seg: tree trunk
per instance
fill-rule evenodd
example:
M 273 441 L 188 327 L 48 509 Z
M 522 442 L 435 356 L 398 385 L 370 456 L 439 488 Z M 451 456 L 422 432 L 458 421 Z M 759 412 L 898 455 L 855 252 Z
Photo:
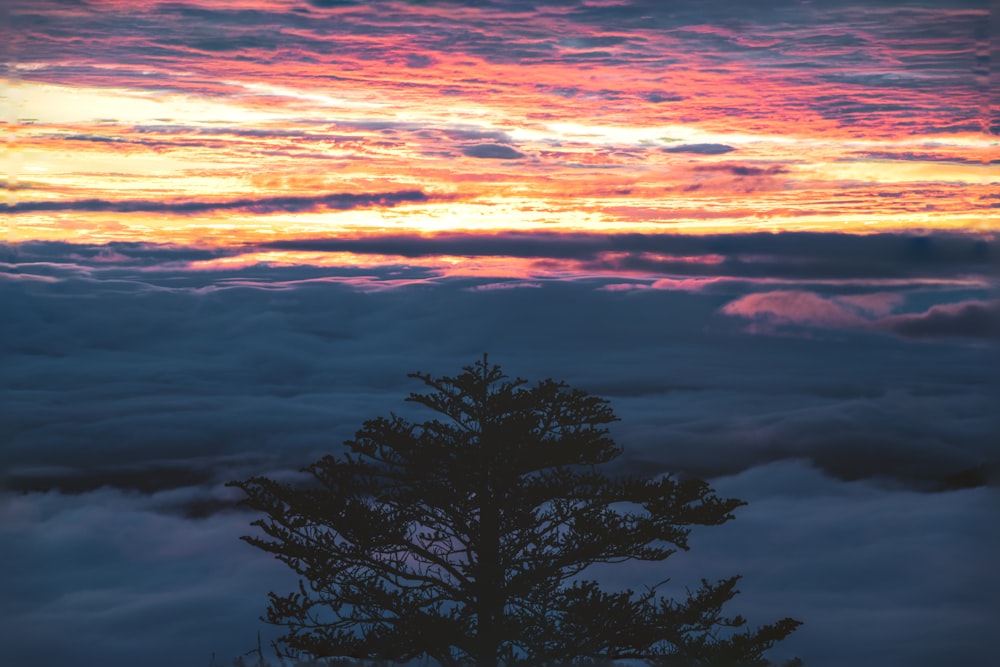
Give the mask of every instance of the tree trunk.
M 498 661 L 497 655 L 501 640 L 500 625 L 502 621 L 504 603 L 502 590 L 503 576 L 500 560 L 499 511 L 495 495 L 492 466 L 488 464 L 479 493 L 480 527 L 477 575 L 477 618 L 478 628 L 475 642 L 477 667 L 497 667 Z

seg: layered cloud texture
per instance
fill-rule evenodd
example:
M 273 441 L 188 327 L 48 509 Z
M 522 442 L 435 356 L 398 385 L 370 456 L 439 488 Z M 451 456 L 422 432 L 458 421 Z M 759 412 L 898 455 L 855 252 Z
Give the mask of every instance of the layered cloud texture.
M 988 230 L 997 221 L 995 85 L 990 86 L 987 2 L 980 0 L 923 3 L 822 1 L 813 3 L 595 2 L 552 0 L 540 3 L 213 1 L 127 3 L 110 0 L 60 2 L 16 0 L 7 13 L 13 36 L 7 123 L 14 153 L 8 188 L 11 239 L 145 240 L 153 227 L 160 241 L 221 243 L 350 232 L 534 229 L 547 228 L 654 233 L 794 229 L 852 231 L 942 228 Z M 378 196 L 414 192 L 425 195 L 372 211 Z M 293 225 L 281 214 L 300 213 Z
M 224 663 L 254 646 L 267 591 L 295 586 L 288 573 L 236 540 L 253 518 L 238 509 L 225 481 L 260 473 L 281 477 L 341 445 L 366 417 L 410 411 L 408 371 L 452 374 L 487 353 L 514 376 L 561 379 L 612 401 L 621 473 L 697 475 L 750 502 L 733 523 L 694 535 L 692 551 L 657 567 L 594 573 L 612 584 L 637 586 L 671 577 L 677 592 L 699 578 L 744 573 L 738 610 L 759 624 L 790 614 L 806 622 L 773 656 L 801 656 L 810 667 L 988 664 L 996 657 L 987 642 L 1000 586 L 995 572 L 997 479 L 998 182 L 996 50 L 986 1 L 825 0 L 460 2 L 15 0 L 5 5 L 7 176 L 0 251 L 0 413 L 3 654 L 18 665 L 89 664 L 113 667 Z
M 995 345 L 999 329 L 993 270 L 996 242 L 959 236 L 781 234 L 659 238 L 558 235 L 485 239 L 469 236 L 295 241 L 225 249 L 120 242 L 106 245 L 32 242 L 7 247 L 0 263 L 0 296 L 16 316 L 0 322 L 5 351 L 2 430 L 6 493 L 3 541 L 14 546 L 7 556 L 7 651 L 24 664 L 49 664 L 82 655 L 109 665 L 195 663 L 251 649 L 266 591 L 294 586 L 280 566 L 251 552 L 236 539 L 253 517 L 237 512 L 225 481 L 258 473 L 282 476 L 340 446 L 367 417 L 415 409 L 401 401 L 414 388 L 406 372 L 452 373 L 487 352 L 513 375 L 555 377 L 609 399 L 622 420 L 613 432 L 626 451 L 617 471 L 647 475 L 670 471 L 708 477 L 724 491 L 752 501 L 732 527 L 698 535 L 691 554 L 659 568 L 602 573 L 610 582 L 633 586 L 670 575 L 677 585 L 739 571 L 746 576 L 738 611 L 762 622 L 789 613 L 808 623 L 775 656 L 808 656 L 811 664 L 908 665 L 930 656 L 974 664 L 992 657 L 985 643 L 997 582 L 989 564 L 998 545 L 985 526 L 996 498 Z M 57 626 L 60 639 L 45 641 L 43 629 Z
M 1000 337 L 1000 311 L 992 271 L 997 244 L 959 236 L 831 237 L 811 234 L 652 238 L 639 237 L 538 237 L 495 239 L 490 244 L 477 237 L 383 239 L 381 242 L 281 242 L 264 247 L 212 250 L 133 243 L 100 246 L 36 242 L 9 247 L 0 259 L 0 288 L 16 316 L 0 324 L 9 356 L 6 425 L 13 484 L 19 488 L 87 489 L 101 485 L 155 490 L 172 486 L 195 486 L 216 478 L 217 457 L 298 447 L 303 456 L 336 445 L 358 425 L 351 416 L 376 410 L 394 391 L 403 392 L 406 371 L 464 364 L 484 350 L 538 372 L 561 375 L 622 404 L 646 407 L 621 427 L 647 430 L 661 441 L 688 443 L 672 453 L 657 451 L 662 463 L 701 474 L 735 472 L 748 466 L 791 457 L 802 459 L 838 478 L 883 477 L 922 491 L 948 488 L 957 476 L 973 474 L 985 481 L 991 459 L 986 404 L 991 373 L 982 365 L 991 345 Z M 323 258 L 303 265 L 267 261 L 269 247 Z M 136 465 L 149 466 L 149 488 L 142 478 L 126 481 Z M 675 408 L 692 412 L 674 425 L 660 423 Z M 748 427 L 743 432 L 737 406 L 745 404 Z M 169 462 L 197 460 L 188 473 Z M 455 269 L 456 257 L 476 266 Z M 328 392 L 345 391 L 342 402 Z

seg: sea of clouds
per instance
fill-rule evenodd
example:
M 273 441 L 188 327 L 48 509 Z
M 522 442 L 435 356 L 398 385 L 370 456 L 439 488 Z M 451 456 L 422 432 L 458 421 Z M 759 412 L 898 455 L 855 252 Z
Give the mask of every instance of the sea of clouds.
M 552 238 L 541 248 L 501 247 L 502 254 L 576 261 L 577 276 L 512 280 L 451 277 L 408 263 L 348 267 L 270 266 L 191 268 L 231 251 L 130 244 L 91 246 L 37 243 L 5 246 L 0 254 L 2 373 L 0 421 L 4 483 L 1 527 L 3 651 L 17 665 L 208 665 L 212 655 L 224 662 L 278 633 L 258 622 L 269 590 L 284 591 L 295 583 L 283 566 L 238 540 L 254 517 L 233 506 L 239 495 L 223 483 L 257 473 L 283 475 L 338 447 L 367 418 L 394 412 L 422 416 L 404 397 L 421 387 L 407 372 L 453 375 L 486 353 L 514 377 L 555 378 L 609 399 L 620 419 L 612 432 L 625 449 L 617 470 L 648 475 L 671 471 L 707 477 L 721 493 L 750 501 L 728 525 L 695 531 L 691 550 L 660 564 L 627 565 L 596 573 L 610 585 L 639 586 L 669 577 L 676 591 L 701 577 L 744 576 L 732 608 L 758 625 L 790 615 L 806 623 L 774 652 L 775 657 L 801 656 L 810 667 L 987 664 L 997 594 L 995 513 L 997 309 L 992 272 L 995 244 L 952 236 L 920 241 L 875 237 L 839 262 L 829 237 L 717 238 L 714 245 L 665 247 L 660 253 L 722 256 L 707 265 L 563 244 Z

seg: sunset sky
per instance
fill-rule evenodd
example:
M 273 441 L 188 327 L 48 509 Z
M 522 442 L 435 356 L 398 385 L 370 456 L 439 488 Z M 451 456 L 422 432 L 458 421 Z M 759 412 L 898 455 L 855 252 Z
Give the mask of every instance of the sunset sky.
M 230 478 L 297 468 L 343 442 L 365 418 L 405 409 L 409 371 L 453 374 L 486 352 L 514 376 L 561 379 L 611 400 L 630 471 L 694 473 L 751 502 L 730 527 L 707 533 L 675 567 L 694 578 L 743 572 L 744 611 L 756 625 L 790 614 L 806 622 L 775 656 L 801 656 L 810 667 L 977 664 L 1000 583 L 993 568 L 995 506 L 1000 160 L 998 13 L 987 0 L 524 0 L 363 2 L 351 0 L 4 0 L 0 13 L 6 80 L 0 99 L 6 140 L 6 198 L 0 221 L 0 426 L 3 643 L 19 665 L 207 665 L 213 652 L 225 663 L 254 644 L 267 591 L 290 585 L 279 566 L 237 541 L 253 517 L 235 510 Z
M 251 1 L 146 3 L 89 1 L 16 3 L 10 18 L 15 59 L 7 93 L 13 154 L 7 201 L 14 215 L 9 240 L 124 241 L 239 246 L 278 239 L 536 231 L 663 234 L 768 231 L 827 231 L 867 233 L 901 230 L 987 231 L 996 224 L 997 117 L 991 117 L 988 11 L 983 3 L 706 2 L 579 2 L 398 3 Z

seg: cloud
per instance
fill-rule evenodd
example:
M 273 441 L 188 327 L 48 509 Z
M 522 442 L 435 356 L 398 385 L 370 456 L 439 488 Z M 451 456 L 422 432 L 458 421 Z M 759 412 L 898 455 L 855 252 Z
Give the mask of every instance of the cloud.
M 990 298 L 996 241 L 978 236 L 946 235 L 915 237 L 904 235 L 841 236 L 829 234 L 765 234 L 698 236 L 511 233 L 492 235 L 445 233 L 426 235 L 343 236 L 281 240 L 235 247 L 198 248 L 146 243 L 114 243 L 100 245 L 30 242 L 0 247 L 0 280 L 60 280 L 72 277 L 117 281 L 120 290 L 220 289 L 242 286 L 265 290 L 293 289 L 310 281 L 359 289 L 390 289 L 418 283 L 442 283 L 466 274 L 469 287 L 477 281 L 575 281 L 609 290 L 666 290 L 699 292 L 727 303 L 748 295 L 779 291 L 803 291 L 832 303 L 814 303 L 816 308 L 836 310 L 843 322 L 877 318 L 892 313 L 906 293 L 930 292 L 937 303 Z M 795 317 L 773 296 L 754 296 L 757 307 L 771 306 L 774 316 Z M 86 288 L 87 283 L 60 282 L 59 289 Z
M 77 494 L 105 488 L 132 490 L 145 494 L 151 494 L 162 490 L 195 486 L 211 481 L 213 476 L 205 466 L 183 466 L 175 464 L 152 464 L 129 467 L 99 467 L 83 472 L 75 470 L 43 469 L 18 471 L 8 477 L 5 485 L 7 489 L 20 493 L 57 491 L 68 494 Z
M 93 665 L 126 666 L 138 662 L 159 667 L 179 664 L 209 664 L 214 652 L 218 663 L 227 663 L 256 644 L 257 618 L 264 608 L 267 591 L 294 586 L 294 580 L 264 554 L 256 554 L 237 539 L 249 528 L 244 514 L 220 514 L 196 521 L 156 511 L 160 498 L 104 490 L 77 496 L 66 496 L 56 493 L 19 495 L 4 493 L 1 538 L 5 545 L 5 594 L 0 602 L 0 613 L 11 622 L 5 626 L 5 651 L 9 660 L 20 665 L 68 664 L 78 660 Z M 265 642 L 278 633 L 264 626 L 261 631 Z
M 698 171 L 703 172 L 727 172 L 735 176 L 742 177 L 747 177 L 768 176 L 788 173 L 787 168 L 778 165 L 767 167 L 760 167 L 747 165 L 733 164 L 714 164 L 712 165 L 701 165 L 694 168 Z
M 992 284 L 992 259 L 997 253 L 997 241 L 989 236 L 942 234 L 923 236 L 880 234 L 868 236 L 798 233 L 694 236 L 621 234 L 507 233 L 486 235 L 465 233 L 409 234 L 290 239 L 233 247 L 191 248 L 161 244 L 117 242 L 101 245 L 28 242 L 0 247 L 0 276 L 10 280 L 46 279 L 72 273 L 132 280 L 141 267 L 142 282 L 166 288 L 198 282 L 187 268 L 219 275 L 224 264 L 244 267 L 232 274 L 231 280 L 276 289 L 296 280 L 367 281 L 368 287 L 402 285 L 411 280 L 433 280 L 464 272 L 497 279 L 594 280 L 617 289 L 666 289 L 698 291 L 738 298 L 750 287 L 834 293 L 844 301 L 869 299 L 868 292 L 926 289 L 961 291 L 949 300 L 984 298 Z M 483 262 L 455 262 L 460 258 L 482 258 Z M 250 266 L 258 263 L 272 266 L 255 270 Z M 350 261 L 333 253 L 351 253 Z
M 431 197 L 417 190 L 377 193 L 336 193 L 313 196 L 283 196 L 211 201 L 187 200 L 183 201 L 119 200 L 88 199 L 82 200 L 20 202 L 6 207 L 5 212 L 10 214 L 67 211 L 118 212 L 122 213 L 149 212 L 191 215 L 231 210 L 245 210 L 261 214 L 281 212 L 304 212 L 323 209 L 344 210 L 371 207 L 392 207 L 402 203 L 430 201 Z
M 1000 301 L 967 301 L 965 302 L 936 305 L 921 313 L 903 314 L 886 318 L 877 324 L 881 328 L 904 337 L 926 339 L 958 337 L 963 338 L 1000 338 Z
M 727 608 L 757 624 L 791 614 L 806 624 L 777 648 L 774 658 L 804 657 L 818 667 L 850 664 L 865 667 L 902 667 L 933 658 L 935 663 L 988 664 L 987 646 L 979 640 L 989 632 L 997 586 L 990 557 L 998 547 L 994 533 L 968 527 L 989 525 L 997 491 L 983 488 L 936 494 L 915 494 L 862 482 L 840 483 L 801 462 L 789 461 L 756 468 L 711 482 L 721 496 L 749 500 L 730 523 L 694 531 L 689 552 L 676 554 L 666 562 L 601 567 L 594 574 L 612 586 L 641 587 L 670 576 L 663 592 L 680 595 L 700 580 L 741 573 L 740 593 Z M 267 603 L 266 592 L 295 590 L 296 576 L 273 558 L 240 542 L 238 536 L 250 533 L 251 514 L 236 511 L 195 520 L 157 511 L 160 504 L 177 501 L 178 493 L 147 497 L 107 490 L 75 496 L 56 494 L 4 495 L 0 537 L 4 544 L 8 579 L 0 610 L 6 619 L 4 655 L 18 664 L 150 665 L 209 664 L 213 653 L 222 664 L 254 647 L 258 628 L 265 644 L 281 630 L 257 622 Z
M 524 154 L 509 146 L 498 144 L 478 144 L 463 148 L 462 153 L 469 157 L 485 159 L 502 159 L 506 160 L 524 158 Z
M 645 99 L 655 104 L 666 102 L 679 102 L 685 99 L 683 96 L 654 91 L 646 94 Z
M 423 69 L 432 66 L 436 61 L 431 57 L 425 54 L 407 54 L 405 60 L 406 67 L 413 69 Z
M 985 154 L 978 159 L 969 157 L 965 155 L 925 153 L 910 151 L 862 151 L 857 153 L 857 158 L 845 158 L 849 159 L 874 160 L 893 160 L 923 162 L 945 162 L 963 164 L 1000 164 L 1000 160 L 995 159 L 989 160 Z
M 995 535 L 969 527 L 990 519 L 991 509 L 1000 498 L 996 489 L 979 489 L 927 495 L 885 490 L 863 482 L 836 483 L 800 462 L 781 462 L 714 481 L 719 494 L 747 499 L 750 505 L 737 511 L 735 520 L 721 527 L 697 531 L 692 537 L 692 550 L 669 561 L 678 589 L 693 576 L 722 576 L 726 572 L 741 572 L 741 596 L 732 602 L 751 620 L 789 614 L 806 623 L 770 654 L 777 664 L 798 655 L 809 665 L 832 667 L 846 664 L 876 667 L 941 664 L 991 664 L 997 652 L 980 639 L 993 620 L 992 604 L 1000 584 L 990 565 L 1000 545 Z
M 284 459 L 292 467 L 347 438 L 363 416 L 376 416 L 407 391 L 406 372 L 468 363 L 468 357 L 488 351 L 523 375 L 558 375 L 615 400 L 639 458 L 655 451 L 661 438 L 679 445 L 653 458 L 693 471 L 733 471 L 776 459 L 804 456 L 837 476 L 888 476 L 924 488 L 986 461 L 985 427 L 977 420 L 959 420 L 934 412 L 951 396 L 974 412 L 984 380 L 981 352 L 958 343 L 936 354 L 930 369 L 922 347 L 885 333 L 909 297 L 952 304 L 970 291 L 968 287 L 886 290 L 886 286 L 830 287 L 840 293 L 824 294 L 801 289 L 759 292 L 753 283 L 731 282 L 708 289 L 612 291 L 600 287 L 621 282 L 584 273 L 578 280 L 517 278 L 505 283 L 489 276 L 447 278 L 442 272 L 398 263 L 363 266 L 208 266 L 192 272 L 184 262 L 208 252 L 166 247 L 118 244 L 105 256 L 97 248 L 38 243 L 7 247 L 3 275 L 44 277 L 46 281 L 0 280 L 0 298 L 18 316 L 0 322 L 7 353 L 0 435 L 9 443 L 7 463 L 18 488 L 84 490 L 104 485 L 135 489 L 193 483 L 239 461 Z M 792 328 L 864 333 L 865 339 L 789 341 L 745 334 L 731 319 L 753 322 L 761 332 Z M 782 367 L 809 369 L 801 381 L 783 371 L 762 386 L 745 386 L 741 378 L 767 376 Z M 472 252 L 471 239 L 438 239 L 434 252 Z M 553 248 L 568 254 L 602 252 L 600 238 Z M 513 239 L 500 252 L 540 253 L 539 239 Z M 926 452 L 917 456 L 911 428 L 926 442 Z M 374 253 L 395 252 L 391 245 L 360 246 Z M 895 364 L 902 358 L 914 369 L 901 374 Z M 860 399 L 872 412 L 852 413 Z M 912 385 L 930 393 L 910 396 Z M 533 289 L 494 289 L 499 284 Z M 886 387 L 882 373 L 897 379 Z
M 668 153 L 687 153 L 707 155 L 716 155 L 725 154 L 737 150 L 733 147 L 725 144 L 707 143 L 701 143 L 697 144 L 684 144 L 673 146 L 665 147 L 661 150 Z
M 592 258 L 601 252 L 617 248 L 621 241 L 613 237 L 584 234 L 580 235 L 517 233 L 508 233 L 492 236 L 456 233 L 444 233 L 426 236 L 394 235 L 381 235 L 377 237 L 280 240 L 261 244 L 257 247 L 270 249 L 339 252 L 345 251 L 362 254 L 398 255 L 405 257 L 421 257 L 441 255 L 472 256 L 499 256 L 545 258 Z
M 221 481 L 260 473 L 280 476 L 337 448 L 366 419 L 391 412 L 422 419 L 429 415 L 403 400 L 415 387 L 406 372 L 452 373 L 486 351 L 513 376 L 558 378 L 610 400 L 620 419 L 611 433 L 626 451 L 618 471 L 648 475 L 669 471 L 717 478 L 720 492 L 752 501 L 731 524 L 695 533 L 691 554 L 666 563 L 674 586 L 736 571 L 745 575 L 736 607 L 755 624 L 790 614 L 807 621 L 786 649 L 821 667 L 907 665 L 926 654 L 977 664 L 976 643 L 994 599 L 987 587 L 986 526 L 995 491 L 985 485 L 996 465 L 992 408 L 993 367 L 982 349 L 949 339 L 929 345 L 890 335 L 790 338 L 749 336 L 719 309 L 760 292 L 750 283 L 729 284 L 724 291 L 598 290 L 606 282 L 589 276 L 513 282 L 533 289 L 492 289 L 495 278 L 448 278 L 402 263 L 355 266 L 220 266 L 192 272 L 186 265 L 234 251 L 141 244 L 24 243 L 0 246 L 3 275 L 50 277 L 46 282 L 0 280 L 0 300 L 14 316 L 0 319 L 5 358 L 0 383 L 0 425 L 5 471 L 0 527 L 9 582 L 0 606 L 8 622 L 5 655 L 19 664 L 171 665 L 226 660 L 253 647 L 267 591 L 294 590 L 295 580 L 279 563 L 239 542 L 253 517 L 234 509 Z M 848 273 L 868 273 L 879 258 L 910 276 L 990 269 L 975 238 L 773 236 L 690 238 L 524 236 L 499 237 L 494 252 L 577 257 L 668 252 L 700 261 L 673 263 L 730 271 L 723 258 L 771 255 L 790 265 L 824 257 Z M 742 310 L 811 319 L 820 328 L 847 316 L 873 321 L 894 317 L 908 304 L 952 301 L 969 288 L 921 289 L 908 278 L 897 291 L 865 287 L 744 301 Z M 384 253 L 491 252 L 490 239 L 461 236 L 356 240 L 358 252 Z M 628 585 L 661 580 L 664 570 L 638 567 L 600 575 Z M 402 274 L 409 285 L 367 293 L 338 278 L 348 275 L 391 284 Z
M 1000 253 L 1000 242 L 992 236 L 937 233 L 932 235 L 876 234 L 865 236 L 825 233 L 761 233 L 709 235 L 556 233 L 552 232 L 508 232 L 489 236 L 458 233 L 442 233 L 424 236 L 388 235 L 376 237 L 279 240 L 258 247 L 275 249 L 385 254 L 415 257 L 439 255 L 559 258 L 593 261 L 592 267 L 617 267 L 637 271 L 668 271 L 679 274 L 742 277 L 783 277 L 803 279 L 872 278 L 991 275 L 991 263 Z M 705 262 L 687 260 L 705 258 Z
M 836 297 L 837 302 L 865 315 L 878 317 L 887 315 L 904 301 L 903 295 L 898 293 L 870 293 L 866 294 L 849 294 Z
M 330 8 L 353 7 L 364 4 L 358 0 L 307 0 L 308 4 L 314 7 L 323 9 Z
M 825 298 L 811 292 L 790 290 L 749 294 L 728 304 L 720 311 L 728 315 L 762 320 L 770 324 L 797 324 L 801 325 L 849 328 L 853 327 L 862 328 L 869 323 L 851 304 Z
M 468 3 L 457 13 L 454 2 L 397 3 L 391 11 L 375 11 L 355 0 L 312 0 L 296 6 L 273 3 L 236 8 L 177 2 L 156 13 L 138 7 L 112 18 L 83 4 L 72 15 L 60 10 L 60 3 L 41 0 L 11 13 L 12 27 L 28 38 L 43 70 L 23 72 L 27 78 L 101 87 L 125 81 L 146 90 L 200 90 L 211 96 L 231 96 L 231 88 L 218 84 L 235 72 L 248 82 L 272 81 L 276 69 L 306 87 L 332 65 L 353 74 L 337 81 L 352 88 L 360 78 L 380 93 L 413 93 L 384 66 L 407 61 L 405 54 L 434 59 L 439 52 L 458 55 L 436 79 L 467 99 L 478 99 L 490 75 L 483 74 L 483 65 L 506 63 L 535 67 L 531 77 L 502 77 L 503 85 L 522 93 L 541 83 L 554 92 L 571 79 L 581 94 L 572 99 L 547 94 L 546 99 L 561 104 L 553 116 L 565 116 L 581 97 L 624 100 L 622 110 L 637 118 L 677 107 L 677 121 L 729 127 L 742 121 L 754 123 L 756 132 L 774 132 L 808 114 L 829 118 L 828 129 L 865 125 L 888 136 L 916 133 L 980 131 L 982 125 L 976 75 L 983 67 L 966 45 L 989 42 L 981 29 L 986 12 L 981 2 L 904 7 L 886 2 L 864 10 L 838 2 L 801 5 L 790 1 L 772 5 L 753 2 L 706 7 L 704 3 L 674 2 L 668 9 L 652 1 L 594 5 L 573 0 L 549 3 L 555 10 L 496 2 Z M 106 60 L 131 66 L 111 70 L 96 62 L 80 63 L 79 44 L 65 38 L 67 34 L 106 41 Z M 666 92 L 650 91 L 652 81 L 660 80 L 665 66 L 698 73 Z M 572 67 L 583 60 L 609 73 L 591 80 L 572 76 Z M 181 80 L 171 74 L 185 65 L 198 65 L 217 77 Z M 260 60 L 264 68 L 243 68 L 248 56 Z M 869 49 L 873 57 L 861 63 L 857 58 L 858 49 Z M 942 47 L 928 52 L 927 39 Z M 894 62 L 888 70 L 876 63 Z M 832 15 L 838 29 L 828 27 Z
M 811 667 L 994 663 L 989 638 L 997 596 L 995 510 L 995 357 L 981 341 L 996 334 L 997 234 L 770 234 L 681 236 L 656 232 L 631 235 L 510 234 L 316 238 L 245 247 L 194 248 L 152 243 L 0 244 L 1 440 L 4 444 L 0 542 L 4 547 L 4 657 L 13 664 L 163 665 L 225 663 L 253 646 L 267 591 L 295 587 L 281 565 L 238 542 L 252 517 L 235 512 L 219 481 L 253 473 L 281 474 L 337 447 L 367 417 L 407 408 L 408 371 L 451 372 L 487 351 L 515 376 L 561 378 L 612 400 L 627 459 L 620 469 L 718 476 L 719 492 L 751 500 L 735 522 L 694 534 L 694 550 L 666 563 L 672 585 L 742 571 L 740 609 L 755 623 L 790 614 L 807 621 L 775 658 L 802 656 Z M 966 178 L 982 165 L 983 96 L 990 25 L 983 1 L 922 3 L 771 0 L 713 3 L 696 0 L 366 3 L 344 0 L 291 3 L 118 3 L 114 12 L 95 3 L 37 0 L 12 9 L 9 23 L 33 61 L 17 70 L 20 91 L 64 89 L 68 105 L 33 104 L 55 121 L 19 127 L 18 145 L 56 170 L 21 182 L 21 192 L 85 182 L 97 192 L 120 192 L 143 180 L 134 152 L 147 150 L 154 183 L 163 183 L 160 157 L 187 168 L 170 176 L 230 178 L 265 160 L 275 194 L 288 193 L 282 174 L 323 174 L 326 180 L 398 173 L 414 194 L 323 195 L 329 186 L 297 185 L 296 196 L 164 202 L 132 190 L 140 207 L 98 193 L 67 202 L 29 202 L 1 213 L 58 213 L 79 230 L 92 228 L 89 213 L 289 212 L 427 202 L 466 177 L 467 158 L 524 160 L 555 144 L 584 158 L 617 160 L 601 173 L 542 159 L 504 191 L 538 194 L 531 215 L 541 217 L 557 198 L 576 208 L 597 189 L 656 199 L 658 220 L 670 219 L 662 204 L 693 175 L 715 199 L 669 215 L 702 220 L 716 214 L 771 228 L 789 215 L 807 221 L 868 218 L 874 204 L 893 225 L 985 219 L 974 207 L 991 205 Z M 705 137 L 754 136 L 752 144 L 662 143 L 658 128 L 681 126 Z M 555 128 L 603 125 L 651 139 L 629 146 L 595 135 L 578 140 Z M 313 264 L 272 265 L 254 253 L 298 250 L 331 255 Z M 127 115 L 156 99 L 156 113 L 98 126 L 91 121 L 115 90 L 109 113 Z M 664 571 L 641 564 L 615 576 L 637 586 L 664 578 Z M 495 183 L 462 180 L 463 192 L 495 202 Z M 447 273 L 486 266 L 489 259 L 524 276 Z M 746 189 L 769 182 L 776 191 L 749 201 Z M 672 183 L 648 178 L 687 161 Z M 132 156 L 129 183 L 114 164 L 124 153 Z M 894 160 L 866 173 L 855 158 Z M 746 159 L 697 171 L 733 151 Z M 758 328 L 795 336 L 746 335 L 747 323 Z M 794 162 L 795 183 L 772 178 Z M 903 177 L 899 183 L 858 186 L 859 181 Z
M 750 319 L 763 326 L 755 326 L 753 331 L 772 331 L 780 325 L 852 329 L 863 331 L 882 331 L 907 338 L 930 339 L 951 338 L 986 339 L 1000 337 L 1000 301 L 965 301 L 935 305 L 924 312 L 888 315 L 902 300 L 902 296 L 893 294 L 869 294 L 865 295 L 824 297 L 809 291 L 783 290 L 749 294 L 727 304 L 719 311 L 725 314 Z

